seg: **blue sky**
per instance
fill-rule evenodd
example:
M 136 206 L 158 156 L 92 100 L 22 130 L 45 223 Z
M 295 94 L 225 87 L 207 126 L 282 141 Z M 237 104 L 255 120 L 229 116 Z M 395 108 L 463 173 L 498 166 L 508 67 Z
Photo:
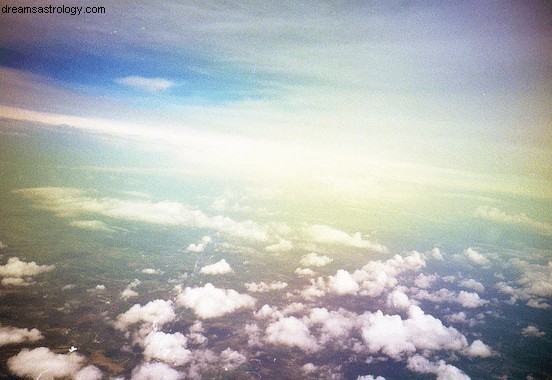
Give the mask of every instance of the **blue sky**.
M 341 152 L 353 152 L 368 159 L 380 159 L 461 170 L 512 175 L 530 175 L 550 180 L 550 161 L 552 90 L 550 7 L 543 2 L 520 3 L 508 2 L 435 2 L 415 3 L 403 2 L 321 3 L 299 2 L 221 2 L 214 6 L 207 2 L 181 3 L 162 1 L 152 5 L 106 1 L 106 14 L 73 16 L 2 15 L 1 61 L 4 82 L 0 104 L 21 109 L 137 124 L 160 131 L 185 135 L 191 130 L 247 139 L 285 145 L 290 141 L 307 149 L 314 148 L 342 157 Z

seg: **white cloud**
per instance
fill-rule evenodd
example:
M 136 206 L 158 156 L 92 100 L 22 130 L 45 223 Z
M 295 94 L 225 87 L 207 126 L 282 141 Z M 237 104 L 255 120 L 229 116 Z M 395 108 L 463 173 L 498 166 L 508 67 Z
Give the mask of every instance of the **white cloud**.
M 140 365 L 133 369 L 131 376 L 131 380 L 156 380 L 160 379 L 167 380 L 178 380 L 184 378 L 184 374 L 172 368 L 168 365 L 164 363 L 155 362 L 153 363 L 144 363 Z
M 482 306 L 489 303 L 489 301 L 487 300 L 481 299 L 477 293 L 472 292 L 460 291 L 457 297 L 457 301 L 461 306 L 469 308 L 474 308 Z
M 281 318 L 276 321 L 269 324 L 265 332 L 265 340 L 270 343 L 275 344 L 280 344 L 292 347 L 297 347 L 305 351 L 315 351 L 319 349 L 316 339 L 312 336 L 310 334 L 308 326 L 301 320 L 295 317 L 294 316 Z
M 295 273 L 300 276 L 313 276 L 315 273 L 312 269 L 308 268 L 296 268 Z
M 5 345 L 12 344 L 17 344 L 27 342 L 35 342 L 39 340 L 44 339 L 41 333 L 38 329 L 34 328 L 30 330 L 26 328 L 20 328 L 5 326 L 0 326 L 0 347 Z
M 356 380 L 387 380 L 384 377 L 380 376 L 375 377 L 372 375 L 361 375 L 363 376 L 358 376 Z
M 208 244 L 211 243 L 212 239 L 210 236 L 204 236 L 198 244 L 193 244 L 193 243 L 188 246 L 186 250 L 190 252 L 199 253 L 204 252 L 205 249 Z
M 121 299 L 126 300 L 138 296 L 138 294 L 134 289 L 142 283 L 139 279 L 135 279 L 122 291 L 120 295 Z
M 281 228 L 277 225 L 261 226 L 251 220 L 237 221 L 221 215 L 209 216 L 200 210 L 195 210 L 181 203 L 168 201 L 158 202 L 136 199 L 124 200 L 113 198 L 94 198 L 86 195 L 84 191 L 76 189 L 47 187 L 15 190 L 16 192 L 32 199 L 35 207 L 50 211 L 61 217 L 71 217 L 81 215 L 99 215 L 115 219 L 171 226 L 182 226 L 212 229 L 231 236 L 256 241 L 266 241 L 269 237 L 270 228 L 277 230 Z
M 211 318 L 216 318 L 226 314 L 231 313 L 241 308 L 252 308 L 255 303 L 255 299 L 248 295 L 239 293 L 231 289 L 218 289 L 208 282 L 205 286 L 192 288 L 188 287 L 180 294 L 177 297 L 177 304 L 185 307 L 192 308 L 198 317 L 206 319 Z
M 173 321 L 176 317 L 172 302 L 159 299 L 148 302 L 146 305 L 142 306 L 138 304 L 133 305 L 130 309 L 118 316 L 114 325 L 117 329 L 125 331 L 133 324 L 142 323 L 147 323 L 159 327 L 163 326 L 166 323 Z
M 459 285 L 463 287 L 472 289 L 478 292 L 484 292 L 485 288 L 483 284 L 473 279 L 467 279 L 469 280 L 464 280 L 459 282 Z
M 73 221 L 69 222 L 69 225 L 75 227 L 88 230 L 99 231 L 112 232 L 113 230 L 108 227 L 104 222 L 96 220 L 75 220 L 77 221 Z
M 470 380 L 470 377 L 468 376 L 456 367 L 446 363 L 442 359 L 435 363 L 432 362 L 420 355 L 415 355 L 407 358 L 407 368 L 416 373 L 429 373 L 437 375 L 436 380 Z
M 422 288 L 428 288 L 436 281 L 437 277 L 436 275 L 426 275 L 422 273 L 420 273 L 416 278 L 414 282 L 417 287 Z
M 478 265 L 483 265 L 481 266 L 487 265 L 491 262 L 490 261 L 476 250 L 470 247 L 463 251 L 463 255 L 467 257 L 469 261 Z
M 74 378 L 82 367 L 85 361 L 84 357 L 76 353 L 62 354 L 57 354 L 44 347 L 39 347 L 31 350 L 24 348 L 16 355 L 8 359 L 7 364 L 10 371 L 16 375 L 22 377 L 40 378 L 46 380 L 52 380 L 55 378 Z M 86 373 L 81 374 L 86 376 Z
M 398 310 L 408 310 L 410 306 L 415 305 L 415 301 L 411 300 L 403 291 L 398 290 L 394 290 L 387 296 L 386 305 L 389 307 Z
M 151 331 L 145 338 L 142 344 L 144 348 L 144 358 L 149 361 L 154 360 L 162 361 L 175 366 L 180 366 L 184 365 L 190 361 L 192 356 L 191 351 L 187 347 L 188 339 L 182 334 L 178 332 L 170 334 L 159 331 Z
M 291 241 L 283 239 L 280 239 L 278 243 L 265 247 L 266 251 L 274 253 L 285 252 L 291 251 L 293 249 L 293 245 Z
M 435 247 L 431 250 L 431 252 L 430 253 L 433 258 L 437 260 L 442 261 L 444 260 L 444 258 L 439 248 Z
M 15 277 L 4 277 L 6 278 L 2 278 L 1 283 L 2 285 L 7 286 L 28 286 L 33 284 L 34 282 L 28 280 L 23 278 Z
M 447 322 L 452 323 L 465 324 L 471 327 L 473 327 L 477 322 L 476 320 L 472 318 L 468 318 L 465 312 L 461 311 L 459 312 L 448 315 L 447 314 L 444 318 Z
M 100 380 L 104 377 L 103 376 L 102 372 L 96 367 L 92 365 L 83 368 L 76 373 L 74 379 L 77 380 Z
M 476 217 L 489 220 L 500 223 L 517 225 L 529 227 L 536 230 L 545 235 L 552 235 L 552 225 L 548 223 L 536 221 L 527 216 L 525 213 L 515 214 L 509 214 L 497 208 L 486 205 L 479 207 L 475 212 Z
M 531 298 L 533 299 L 528 300 L 526 304 L 527 306 L 538 309 L 544 309 L 542 310 L 548 309 L 551 307 L 550 304 L 549 304 L 542 299 L 537 299 Z
M 229 264 L 227 263 L 225 259 L 221 259 L 219 262 L 209 265 L 205 266 L 200 269 L 200 273 L 208 275 L 218 275 L 225 274 L 233 272 L 233 270 Z
M 464 354 L 470 357 L 482 357 L 484 358 L 489 357 L 493 355 L 491 348 L 480 340 L 474 340 L 471 345 L 463 351 Z
M 46 272 L 53 270 L 56 267 L 53 265 L 38 265 L 34 262 L 26 262 L 22 261 L 17 257 L 8 258 L 8 262 L 4 265 L 0 265 L 0 277 L 28 277 L 37 275 Z
M 141 273 L 145 274 L 154 275 L 160 275 L 164 273 L 164 272 L 158 269 L 152 268 L 144 268 L 146 269 L 142 269 Z
M 261 281 L 262 282 L 256 283 L 257 282 L 245 283 L 244 285 L 248 291 L 253 292 L 261 292 L 259 293 L 267 292 L 273 290 L 281 290 L 287 287 L 289 285 L 285 282 L 279 281 L 272 282 L 269 284 L 266 283 Z
M 333 261 L 334 260 L 327 256 L 323 255 L 318 255 L 314 252 L 309 253 L 309 254 L 302 256 L 301 261 L 300 259 L 300 264 L 306 267 L 321 267 L 333 262 Z
M 343 269 L 339 269 L 334 276 L 329 275 L 327 285 L 330 291 L 337 294 L 341 295 L 348 294 L 356 294 L 360 287 L 351 274 Z
M 319 243 L 341 245 L 352 247 L 367 249 L 379 253 L 387 253 L 387 248 L 383 245 L 371 242 L 363 239 L 361 233 L 357 231 L 353 236 L 343 231 L 329 227 L 331 226 L 317 224 L 306 227 L 303 232 L 306 238 L 311 241 Z
M 117 79 L 114 81 L 118 84 L 149 92 L 156 93 L 167 90 L 175 86 L 174 82 L 167 79 L 161 78 L 149 78 L 137 76 L 129 76 Z
M 521 330 L 522 335 L 527 336 L 532 336 L 541 337 L 547 334 L 544 333 L 546 332 L 540 331 L 537 327 L 530 325 L 529 325 Z

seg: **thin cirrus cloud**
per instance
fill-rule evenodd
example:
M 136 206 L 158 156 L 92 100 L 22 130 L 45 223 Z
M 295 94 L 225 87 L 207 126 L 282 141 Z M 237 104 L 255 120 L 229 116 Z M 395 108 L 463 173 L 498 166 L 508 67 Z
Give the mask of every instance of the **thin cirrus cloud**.
M 128 76 L 126 77 L 115 79 L 115 83 L 138 90 L 145 91 L 152 93 L 157 93 L 165 91 L 175 86 L 175 82 L 169 80 L 164 78 L 150 78 L 138 76 Z

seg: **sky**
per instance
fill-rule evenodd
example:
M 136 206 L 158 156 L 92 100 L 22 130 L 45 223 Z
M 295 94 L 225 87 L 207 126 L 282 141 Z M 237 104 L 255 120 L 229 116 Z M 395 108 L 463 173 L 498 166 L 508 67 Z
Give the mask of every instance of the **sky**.
M 552 283 L 552 6 L 547 1 L 418 1 L 186 1 L 71 3 L 15 0 L 0 7 L 0 306 L 0 378 L 151 379 L 252 378 L 415 379 L 545 378 L 550 375 Z M 48 6 L 104 6 L 105 13 L 57 14 L 6 13 L 7 6 Z

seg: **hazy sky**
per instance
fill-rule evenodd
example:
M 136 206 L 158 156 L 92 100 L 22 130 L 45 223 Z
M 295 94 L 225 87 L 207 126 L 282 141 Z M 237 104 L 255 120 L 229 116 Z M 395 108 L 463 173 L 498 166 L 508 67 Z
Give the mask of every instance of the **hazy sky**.
M 0 116 L 63 124 L 171 143 L 179 151 L 202 153 L 216 164 L 233 160 L 248 170 L 286 174 L 293 170 L 300 174 L 331 170 L 334 175 L 353 175 L 375 166 L 388 175 L 390 168 L 434 167 L 498 175 L 551 179 L 552 83 L 552 8 L 545 1 L 519 2 L 409 2 L 201 2 L 159 1 L 155 3 L 102 1 L 106 14 L 56 15 L 0 14 Z

